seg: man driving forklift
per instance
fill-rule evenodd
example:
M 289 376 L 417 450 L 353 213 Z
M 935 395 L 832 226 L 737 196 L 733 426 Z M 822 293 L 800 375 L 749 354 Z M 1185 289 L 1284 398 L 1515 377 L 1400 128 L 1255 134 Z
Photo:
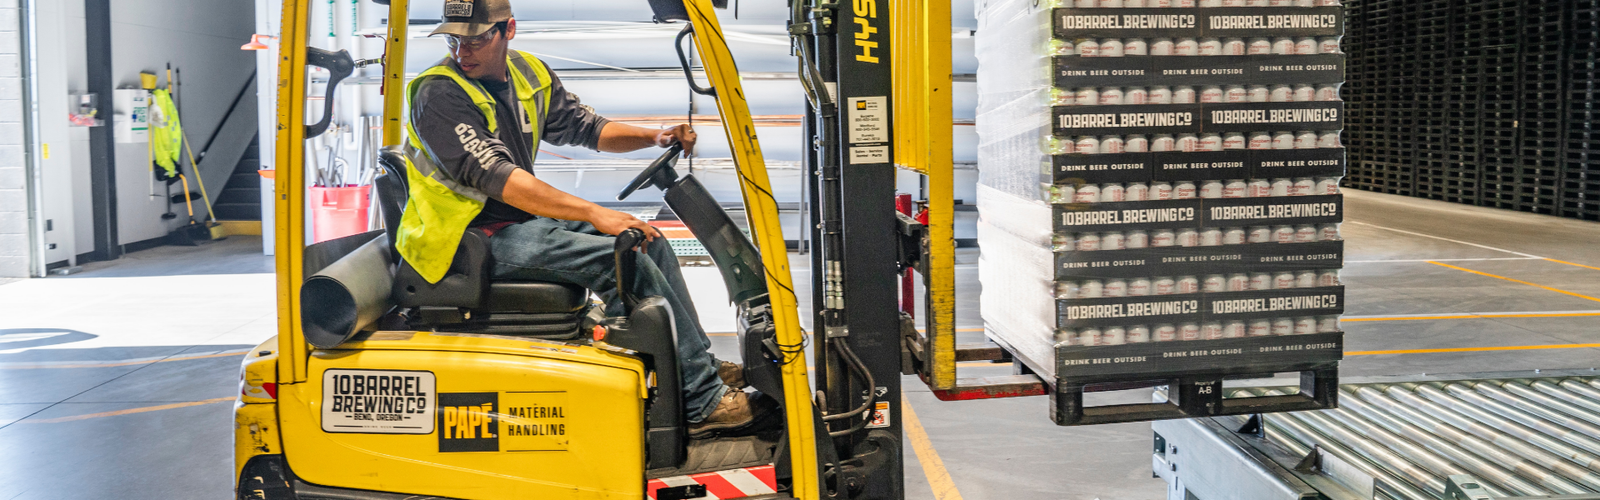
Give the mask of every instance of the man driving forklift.
M 746 394 L 742 367 L 713 357 L 670 245 L 649 242 L 661 234 L 642 220 L 566 193 L 540 180 L 532 171 L 539 141 L 617 153 L 681 143 L 684 153 L 692 153 L 697 135 L 688 124 L 657 130 L 608 121 L 567 91 L 553 72 L 535 56 L 507 48 L 517 31 L 509 0 L 445 0 L 442 23 L 431 35 L 445 35 L 451 54 L 407 85 L 410 108 L 405 151 L 411 188 L 396 242 L 400 255 L 431 283 L 445 276 L 463 233 L 471 227 L 489 233 L 495 279 L 519 279 L 571 283 L 601 293 L 610 315 L 623 313 L 615 282 L 614 236 L 631 228 L 646 233 L 645 255 L 638 256 L 634 295 L 663 297 L 669 302 L 674 320 L 687 420 L 691 436 L 748 427 L 765 408 Z

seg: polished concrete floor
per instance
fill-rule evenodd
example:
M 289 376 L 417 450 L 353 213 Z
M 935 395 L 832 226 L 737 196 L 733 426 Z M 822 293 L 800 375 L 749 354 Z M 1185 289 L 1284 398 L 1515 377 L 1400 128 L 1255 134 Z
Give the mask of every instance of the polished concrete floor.
M 232 485 L 230 403 L 236 393 L 239 353 L 274 333 L 272 260 L 259 255 L 259 239 L 237 237 L 201 248 L 164 247 L 89 266 L 82 274 L 0 284 L 0 489 L 0 500 L 82 498 L 226 498 Z M 1556 368 L 1591 368 L 1600 360 L 1600 283 L 1600 224 L 1349 191 L 1345 280 L 1350 305 L 1344 326 L 1348 334 L 1344 377 Z M 922 434 L 908 429 L 908 442 L 924 440 L 925 446 L 907 446 L 907 499 L 1164 499 L 1164 483 L 1150 477 L 1150 425 L 1123 424 L 1061 429 L 1049 423 L 1046 398 L 941 403 L 908 376 L 906 398 Z M 685 270 L 709 332 L 733 331 L 720 282 L 711 268 Z M 958 323 L 964 342 L 981 339 L 975 251 L 963 251 L 958 260 Z M 1010 373 L 1008 365 L 962 363 L 962 376 Z M 714 350 L 733 358 L 733 337 L 714 335 Z M 1135 400 L 1148 395 L 1116 394 L 1099 397 Z M 805 284 L 804 265 L 796 265 L 796 282 Z

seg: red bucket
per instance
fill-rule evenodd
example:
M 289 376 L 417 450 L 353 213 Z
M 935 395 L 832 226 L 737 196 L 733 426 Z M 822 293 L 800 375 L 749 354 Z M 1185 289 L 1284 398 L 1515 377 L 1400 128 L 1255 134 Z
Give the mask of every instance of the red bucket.
M 320 242 L 361 233 L 367 231 L 369 224 L 369 213 L 371 201 L 371 193 L 370 186 L 356 186 L 352 187 L 309 187 L 313 222 L 314 242 Z

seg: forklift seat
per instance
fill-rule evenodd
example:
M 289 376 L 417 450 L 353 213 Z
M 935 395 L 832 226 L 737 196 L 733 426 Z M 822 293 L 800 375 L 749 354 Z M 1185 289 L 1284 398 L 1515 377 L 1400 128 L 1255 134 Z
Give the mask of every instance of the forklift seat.
M 555 339 L 577 337 L 590 307 L 589 290 L 573 284 L 524 280 L 491 280 L 494 263 L 487 234 L 477 229 L 470 229 L 464 234 L 446 276 L 436 283 L 430 283 L 400 257 L 392 236 L 389 249 L 396 265 L 392 299 L 401 309 L 412 310 L 411 325 L 422 329 L 448 328 L 453 331 L 510 334 L 526 334 Z M 386 173 L 373 180 L 379 196 L 378 202 L 387 228 L 398 228 L 409 194 L 405 160 L 397 151 L 385 151 L 379 156 Z

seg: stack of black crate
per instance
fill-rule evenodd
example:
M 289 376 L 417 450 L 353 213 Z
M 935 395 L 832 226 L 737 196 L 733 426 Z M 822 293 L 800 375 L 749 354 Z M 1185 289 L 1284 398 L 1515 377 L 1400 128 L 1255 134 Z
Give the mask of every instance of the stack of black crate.
M 1563 63 L 1565 70 L 1563 117 L 1565 125 L 1562 136 L 1561 188 L 1562 192 L 1561 215 L 1600 221 L 1600 127 L 1595 124 L 1600 115 L 1600 71 L 1595 60 L 1600 52 L 1600 0 L 1564 0 L 1571 2 L 1571 11 L 1567 14 L 1569 22 L 1562 31 L 1568 36 L 1562 43 L 1568 52 Z

